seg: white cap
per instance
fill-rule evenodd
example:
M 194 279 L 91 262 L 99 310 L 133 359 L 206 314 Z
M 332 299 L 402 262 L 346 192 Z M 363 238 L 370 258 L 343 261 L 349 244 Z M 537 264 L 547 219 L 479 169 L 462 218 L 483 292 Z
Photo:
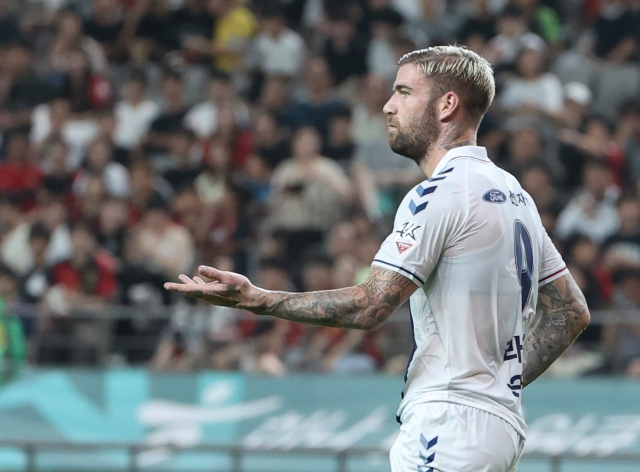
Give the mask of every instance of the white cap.
M 588 86 L 582 83 L 578 82 L 570 82 L 564 86 L 564 96 L 565 100 L 571 100 L 579 104 L 584 106 L 588 106 L 591 102 L 592 98 L 592 94 Z

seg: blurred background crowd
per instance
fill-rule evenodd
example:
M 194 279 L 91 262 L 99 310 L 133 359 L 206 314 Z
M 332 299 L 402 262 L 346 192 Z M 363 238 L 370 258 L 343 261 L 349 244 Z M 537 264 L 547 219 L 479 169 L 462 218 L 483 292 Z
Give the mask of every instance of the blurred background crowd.
M 594 310 L 615 310 L 607 323 L 591 325 L 560 369 L 572 373 L 613 373 L 640 377 L 640 324 L 616 318 L 640 305 L 640 0 L 20 0 L 0 0 L 0 295 L 5 305 L 0 332 L 0 353 L 43 365 L 148 365 L 158 369 L 236 369 L 274 374 L 304 370 L 322 372 L 403 372 L 413 340 L 405 309 L 380 330 L 370 333 L 306 327 L 197 303 L 165 292 L 161 284 L 204 264 L 248 274 L 257 285 L 274 290 L 325 290 L 362 282 L 405 192 L 425 177 L 414 163 L 390 152 L 382 107 L 390 95 L 398 58 L 410 50 L 441 44 L 460 43 L 485 56 L 495 67 L 498 94 L 477 135 L 496 164 L 517 176 L 536 203 L 545 224 Z

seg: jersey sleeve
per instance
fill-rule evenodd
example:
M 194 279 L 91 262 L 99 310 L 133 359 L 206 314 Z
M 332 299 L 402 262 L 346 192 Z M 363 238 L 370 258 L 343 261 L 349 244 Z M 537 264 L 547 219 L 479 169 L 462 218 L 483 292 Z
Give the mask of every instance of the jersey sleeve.
M 545 285 L 569 273 L 565 263 L 555 246 L 546 232 L 544 230 L 543 245 L 541 256 L 541 263 L 539 277 L 539 286 Z
M 432 198 L 427 201 L 416 198 L 405 199 L 398 210 L 393 230 L 384 241 L 372 264 L 394 271 L 409 278 L 421 288 L 434 269 L 443 253 L 454 241 L 461 225 L 463 209 L 454 203 L 455 199 L 447 198 L 452 196 L 444 192 L 440 192 L 439 198 Z M 416 192 L 419 195 L 430 190 L 419 186 Z

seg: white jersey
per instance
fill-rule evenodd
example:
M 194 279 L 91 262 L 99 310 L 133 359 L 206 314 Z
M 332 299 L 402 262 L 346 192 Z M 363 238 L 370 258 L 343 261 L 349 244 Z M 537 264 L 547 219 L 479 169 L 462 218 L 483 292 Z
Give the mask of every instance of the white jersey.
M 414 352 L 407 368 L 406 383 L 398 414 L 400 421 L 404 411 L 413 405 L 435 401 L 445 401 L 474 407 L 504 418 L 524 437 L 526 428 L 521 407 L 522 349 L 528 320 L 535 312 L 539 287 L 568 273 L 566 266 L 544 229 L 533 201 L 514 177 L 493 164 L 482 147 L 466 146 L 449 150 L 435 169 L 432 177 L 409 191 L 397 211 L 393 232 L 384 242 L 372 264 L 401 273 L 420 287 L 409 299 L 415 341 Z

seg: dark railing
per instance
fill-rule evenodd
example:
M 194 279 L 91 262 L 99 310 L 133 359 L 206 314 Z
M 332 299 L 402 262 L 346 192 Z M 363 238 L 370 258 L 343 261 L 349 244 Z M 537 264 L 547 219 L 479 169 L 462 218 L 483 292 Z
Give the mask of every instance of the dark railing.
M 184 448 L 169 446 L 161 446 L 163 450 L 174 454 L 195 453 L 224 454 L 232 461 L 228 472 L 244 472 L 243 459 L 248 456 L 257 455 L 334 458 L 335 462 L 335 472 L 347 472 L 350 459 L 378 456 L 388 456 L 388 450 L 381 448 L 350 448 L 342 450 L 323 448 L 259 449 L 238 446 L 216 445 L 201 445 Z M 37 455 L 41 452 L 61 452 L 74 453 L 104 451 L 124 451 L 128 454 L 127 466 L 116 470 L 131 472 L 143 471 L 138 459 L 141 453 L 155 449 L 147 444 L 125 443 L 80 443 L 58 442 L 0 441 L 0 448 L 16 449 L 22 451 L 26 457 L 24 472 L 38 472 Z M 541 461 L 549 463 L 549 472 L 561 472 L 563 464 L 572 462 L 589 463 L 597 462 L 602 464 L 621 463 L 640 464 L 640 454 L 618 453 L 605 456 L 591 454 L 581 455 L 566 453 L 559 454 L 525 453 L 522 461 Z M 4 469 L 0 466 L 0 471 Z
M 69 361 L 69 365 L 108 366 L 112 354 L 136 351 L 150 357 L 160 341 L 164 326 L 168 324 L 176 312 L 176 306 L 120 306 L 116 305 L 90 306 L 63 316 L 52 313 L 35 306 L 21 305 L 10 307 L 8 312 L 23 319 L 29 331 L 27 338 L 28 344 L 28 360 L 34 365 L 42 362 L 39 354 L 44 346 L 49 349 L 65 349 L 81 355 L 70 354 L 70 357 L 79 361 Z M 391 351 L 398 353 L 404 352 L 404 346 L 412 344 L 408 310 L 401 311 L 388 319 L 383 329 L 393 330 L 393 335 L 389 337 L 391 341 Z M 611 310 L 592 312 L 592 325 L 640 325 L 640 310 Z M 125 332 L 116 329 L 124 321 L 129 321 L 133 324 L 145 323 L 154 328 Z M 75 328 L 66 330 L 49 329 L 41 326 L 47 318 L 56 323 L 65 320 Z M 246 318 L 254 320 L 256 316 L 246 312 L 237 312 L 238 319 Z M 90 362 L 83 364 L 83 356 L 92 358 Z M 80 336 L 80 331 L 88 336 Z

